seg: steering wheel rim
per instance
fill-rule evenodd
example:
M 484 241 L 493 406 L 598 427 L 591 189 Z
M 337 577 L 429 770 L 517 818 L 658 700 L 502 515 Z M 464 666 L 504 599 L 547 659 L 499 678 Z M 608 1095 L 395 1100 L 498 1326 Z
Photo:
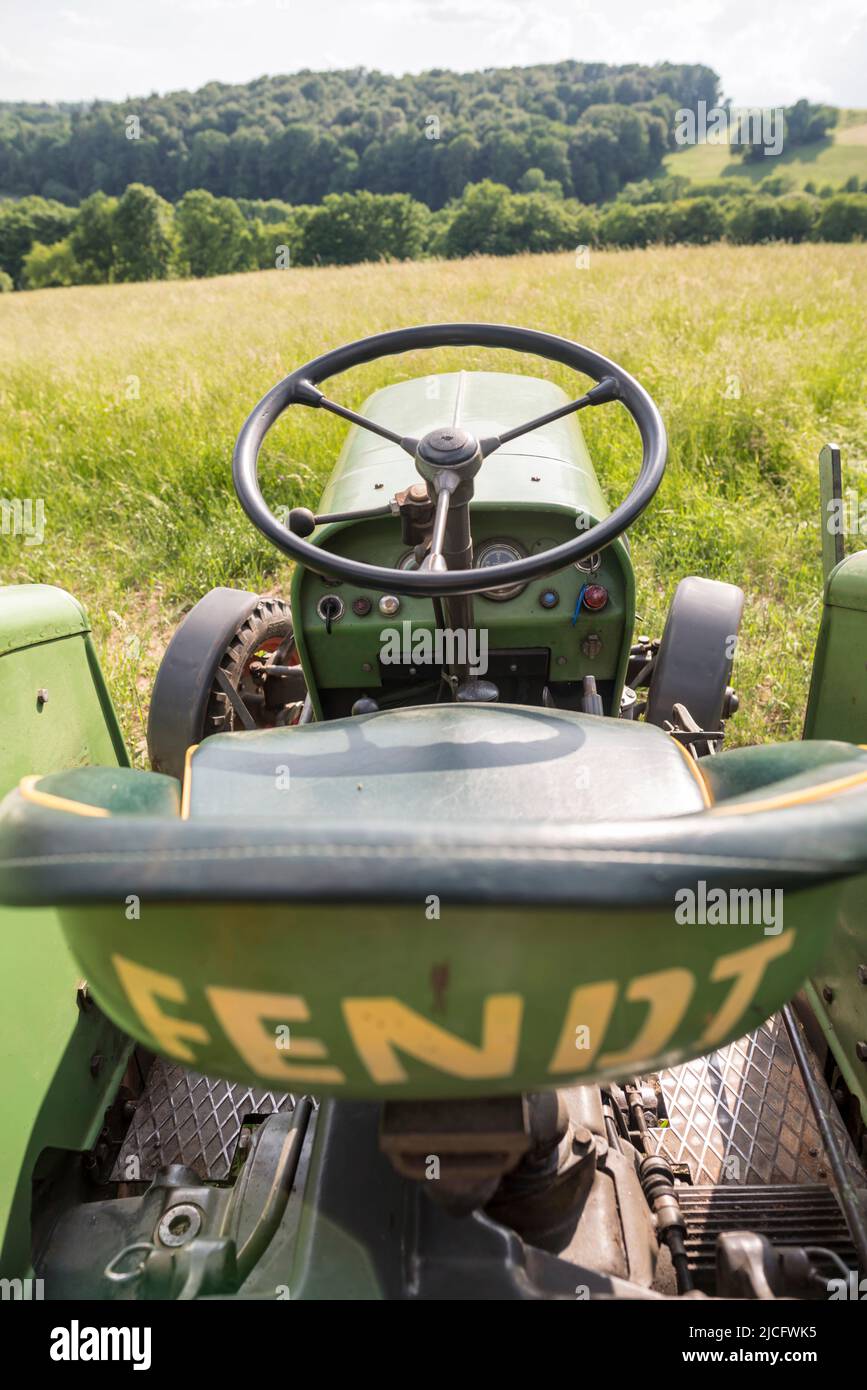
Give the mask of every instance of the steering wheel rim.
M 663 478 L 667 455 L 667 438 L 661 416 L 649 393 L 622 367 L 593 350 L 556 335 L 510 325 L 461 323 L 414 326 L 369 336 L 335 348 L 306 363 L 273 387 L 252 410 L 239 433 L 233 456 L 233 481 L 238 498 L 248 518 L 282 552 L 319 574 L 378 591 L 439 598 L 458 593 L 475 593 L 552 574 L 606 547 L 638 519 L 652 499 Z M 635 481 L 626 497 L 609 515 L 570 540 L 541 553 L 480 570 L 404 571 L 345 558 L 301 538 L 282 525 L 267 506 L 258 483 L 258 455 L 268 430 L 291 404 L 316 405 L 311 388 L 353 367 L 402 352 L 447 346 L 493 347 L 532 354 L 565 365 L 599 382 L 606 376 L 617 382 L 618 396 L 638 428 L 642 443 L 642 461 Z

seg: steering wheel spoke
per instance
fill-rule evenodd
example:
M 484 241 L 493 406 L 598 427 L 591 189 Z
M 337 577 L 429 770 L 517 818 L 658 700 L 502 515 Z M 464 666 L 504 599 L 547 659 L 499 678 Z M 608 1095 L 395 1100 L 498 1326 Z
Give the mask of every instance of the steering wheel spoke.
M 656 405 L 641 385 L 621 367 L 590 349 L 556 335 L 509 325 L 471 323 L 416 326 L 373 335 L 334 349 L 305 364 L 272 388 L 251 413 L 238 436 L 233 459 L 233 477 L 238 497 L 248 517 L 273 544 L 296 561 L 322 574 L 326 563 L 321 548 L 302 538 L 322 519 L 296 508 L 294 525 L 284 526 L 266 505 L 258 480 L 258 457 L 265 435 L 283 411 L 296 403 L 323 409 L 400 447 L 415 458 L 416 468 L 432 485 L 439 471 L 453 466 L 468 479 L 485 457 L 516 438 L 585 408 L 613 400 L 621 401 L 638 427 L 643 449 L 640 470 L 628 496 L 598 523 L 551 549 L 481 570 L 466 566 L 473 564 L 469 544 L 447 547 L 451 562 L 465 567 L 440 569 L 435 548 L 430 566 L 414 570 L 396 570 L 327 552 L 327 573 L 364 588 L 434 598 L 467 595 L 546 576 L 599 552 L 625 532 L 645 510 L 663 479 L 667 453 L 666 433 Z M 351 368 L 403 352 L 446 347 L 496 348 L 534 354 L 589 376 L 597 383 L 578 399 L 496 436 L 477 441 L 456 425 L 428 433 L 423 440 L 403 436 L 327 398 L 318 384 Z M 471 486 L 441 506 L 466 520 Z M 458 448 L 451 460 L 448 455 L 460 434 L 469 453 Z M 442 436 L 429 459 L 434 434 Z M 327 520 L 349 519 L 347 514 L 333 514 Z M 386 514 L 371 507 L 367 515 Z
M 419 440 L 411 437 L 403 437 L 385 427 L 330 399 L 309 381 L 302 381 L 297 384 L 295 399 L 297 403 L 306 405 L 312 408 L 321 408 L 399 446 L 413 457 Z
M 521 436 L 590 406 L 594 406 L 620 399 L 620 390 L 615 377 L 605 377 L 581 397 L 553 411 L 547 413 L 501 434 L 480 440 L 480 446 L 483 457 L 487 457 L 503 445 Z

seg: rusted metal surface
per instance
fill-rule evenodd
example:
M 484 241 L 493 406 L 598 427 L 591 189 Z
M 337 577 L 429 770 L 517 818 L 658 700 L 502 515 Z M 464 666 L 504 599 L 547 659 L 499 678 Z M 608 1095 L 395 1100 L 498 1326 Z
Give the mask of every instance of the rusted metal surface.
M 153 1063 L 145 1090 L 139 1102 L 111 1177 L 116 1180 L 133 1179 L 150 1180 L 161 1166 L 178 1163 L 191 1167 L 203 1178 L 218 1181 L 227 1177 L 235 1145 L 245 1117 L 251 1114 L 265 1115 L 294 1108 L 294 1096 L 213 1079 L 158 1058 Z
M 657 1152 L 665 1152 L 672 1161 L 688 1163 L 694 1184 L 831 1184 L 831 1172 L 802 1079 L 782 1019 L 776 1014 L 758 1029 L 735 1042 L 680 1067 L 661 1072 L 659 1078 L 670 1125 L 655 1131 Z M 843 1151 L 855 1171 L 859 1171 L 854 1151 L 825 1086 L 824 1093 Z

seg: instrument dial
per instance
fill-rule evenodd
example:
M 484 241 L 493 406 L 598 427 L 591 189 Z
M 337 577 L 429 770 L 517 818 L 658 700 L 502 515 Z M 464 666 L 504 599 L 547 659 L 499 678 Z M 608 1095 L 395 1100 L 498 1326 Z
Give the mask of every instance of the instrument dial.
M 516 561 L 525 557 L 526 551 L 512 540 L 502 539 L 494 539 L 482 543 L 478 549 L 475 562 L 476 568 L 484 568 Z M 495 601 L 505 601 L 511 599 L 520 593 L 527 587 L 525 583 L 516 583 L 502 586 L 484 591 L 482 596 Z

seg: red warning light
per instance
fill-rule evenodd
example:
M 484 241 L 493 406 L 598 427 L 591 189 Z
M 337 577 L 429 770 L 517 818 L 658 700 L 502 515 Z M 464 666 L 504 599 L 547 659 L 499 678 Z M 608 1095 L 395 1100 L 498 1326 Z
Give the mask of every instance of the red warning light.
M 607 589 L 603 586 L 598 584 L 590 584 L 585 587 L 583 598 L 584 605 L 589 609 L 593 611 L 598 611 L 605 607 L 609 597 Z

